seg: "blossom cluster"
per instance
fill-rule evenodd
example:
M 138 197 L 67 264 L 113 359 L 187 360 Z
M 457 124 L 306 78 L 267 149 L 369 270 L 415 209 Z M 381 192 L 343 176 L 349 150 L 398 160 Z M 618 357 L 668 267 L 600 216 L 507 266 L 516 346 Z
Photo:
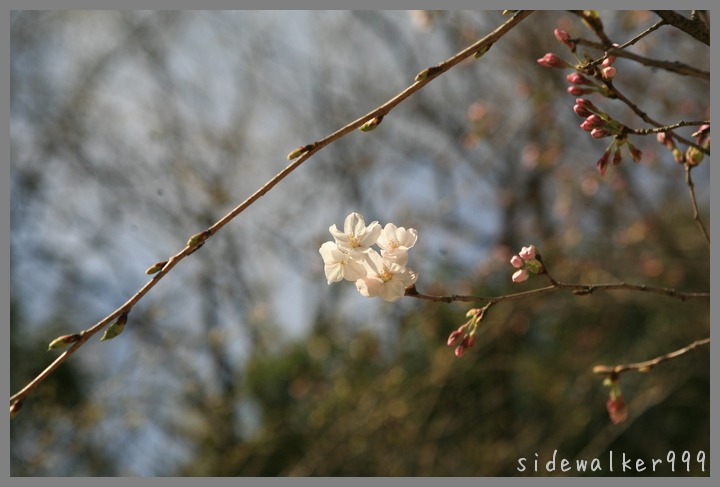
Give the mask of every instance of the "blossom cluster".
M 328 284 L 345 280 L 354 281 L 357 289 L 365 298 L 378 296 L 386 301 L 393 302 L 404 296 L 406 288 L 414 284 L 417 279 L 417 273 L 407 266 L 408 250 L 414 246 L 418 237 L 416 229 L 399 227 L 391 222 L 382 227 L 376 220 L 367 225 L 362 215 L 354 212 L 346 217 L 342 232 L 333 224 L 328 230 L 335 240 L 323 243 L 319 250 L 324 262 L 324 269 Z M 374 249 L 372 245 L 378 245 L 380 252 Z
M 548 53 L 537 61 L 542 67 L 564 69 L 571 68 L 577 70 L 567 75 L 566 79 L 570 85 L 567 89 L 568 93 L 574 96 L 580 96 L 596 93 L 606 97 L 611 96 L 609 83 L 617 74 L 617 69 L 613 65 L 616 59 L 615 55 L 607 55 L 598 66 L 589 67 L 577 54 L 575 42 L 566 31 L 555 29 L 554 34 L 557 40 L 569 48 L 581 64 L 573 65 L 565 61 L 553 53 Z M 581 98 L 577 98 L 573 109 L 576 114 L 586 119 L 579 125 L 581 129 L 590 133 L 593 138 L 614 137 L 596 164 L 598 170 L 603 177 L 610 163 L 617 166 L 623 160 L 621 147 L 626 146 L 631 157 L 634 162 L 640 162 L 643 153 L 633 145 L 627 138 L 628 128 L 604 112 L 600 110 L 588 100 Z M 592 76 L 597 82 L 587 77 Z
M 516 283 L 522 282 L 528 279 L 530 273 L 538 274 L 543 271 L 542 263 L 538 260 L 535 245 L 528 245 L 530 246 L 523 247 L 519 253 L 511 258 L 510 262 L 512 266 L 518 269 L 512 276 L 512 281 Z
M 456 346 L 454 353 L 456 357 L 460 357 L 464 354 L 465 350 L 473 346 L 475 341 L 475 335 L 479 324 L 483 317 L 488 306 L 481 308 L 475 308 L 471 309 L 466 313 L 467 321 L 457 329 L 450 334 L 447 341 L 447 345 L 451 347 Z

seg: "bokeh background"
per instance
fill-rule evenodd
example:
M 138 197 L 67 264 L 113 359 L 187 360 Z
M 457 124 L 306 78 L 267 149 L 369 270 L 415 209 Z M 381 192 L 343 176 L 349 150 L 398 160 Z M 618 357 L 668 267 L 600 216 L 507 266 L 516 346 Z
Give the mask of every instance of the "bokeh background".
M 535 61 L 549 51 L 572 61 L 572 55 L 552 35 L 557 26 L 576 37 L 597 40 L 574 14 L 538 11 L 505 36 L 481 59 L 453 68 L 395 109 L 373 133 L 353 133 L 319 152 L 170 273 L 132 311 L 124 334 L 111 341 L 91 340 L 33 393 L 11 424 L 11 474 L 15 476 L 348 476 L 518 476 L 518 458 L 606 458 L 610 451 L 644 459 L 663 458 L 671 451 L 710 452 L 709 347 L 702 348 L 644 374 L 626 374 L 621 382 L 629 407 L 629 420 L 614 426 L 604 408 L 608 393 L 592 366 L 646 360 L 709 336 L 709 300 L 680 300 L 641 292 L 600 292 L 587 296 L 557 293 L 497 305 L 488 312 L 474 346 L 458 359 L 445 343 L 449 333 L 463 323 L 471 303 L 434 303 L 405 298 L 393 304 L 360 296 L 351 282 L 327 285 L 318 248 L 353 210 L 372 220 L 418 229 L 419 241 L 409 254 L 422 293 L 500 295 L 546 285 L 540 276 L 512 285 L 509 257 L 523 245 L 536 244 L 554 277 L 570 283 L 625 282 L 709 292 L 709 249 L 694 220 L 684 170 L 652 136 L 631 138 L 644 155 L 641 164 L 626 160 L 601 178 L 594 165 L 609 142 L 581 132 L 563 70 L 542 69 Z M 412 83 L 415 74 L 471 44 L 507 19 L 499 11 L 172 12 L 18 11 L 11 16 L 11 387 L 13 394 L 50 363 L 57 353 L 45 351 L 53 337 L 87 328 L 118 307 L 148 280 L 144 269 L 180 250 L 189 236 L 208 227 L 285 166 L 290 150 L 321 138 L 376 107 Z M 665 123 L 709 119 L 709 79 L 665 71 L 618 58 L 616 86 L 652 117 Z M 639 55 L 709 70 L 709 47 L 667 25 L 629 49 Z M 659 20 L 653 12 L 599 12 L 612 41 L 624 43 Z M 594 95 L 587 97 L 632 128 L 647 127 L 624 104 Z M 709 162 L 693 171 L 701 217 L 709 219 Z M 688 138 L 693 126 L 677 131 Z M 703 475 L 695 464 L 688 475 Z M 671 473 L 665 464 L 655 475 Z

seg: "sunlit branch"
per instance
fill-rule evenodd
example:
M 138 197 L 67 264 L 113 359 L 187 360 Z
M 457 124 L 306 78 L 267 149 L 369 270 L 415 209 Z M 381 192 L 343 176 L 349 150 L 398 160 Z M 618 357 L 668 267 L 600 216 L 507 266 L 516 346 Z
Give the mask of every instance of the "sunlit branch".
M 647 372 L 659 364 L 678 357 L 696 349 L 696 348 L 710 343 L 710 338 L 706 338 L 694 342 L 680 349 L 657 357 L 648 361 L 609 366 L 605 365 L 598 365 L 593 368 L 593 372 L 597 374 L 607 375 L 614 378 L 623 373 L 628 371 Z

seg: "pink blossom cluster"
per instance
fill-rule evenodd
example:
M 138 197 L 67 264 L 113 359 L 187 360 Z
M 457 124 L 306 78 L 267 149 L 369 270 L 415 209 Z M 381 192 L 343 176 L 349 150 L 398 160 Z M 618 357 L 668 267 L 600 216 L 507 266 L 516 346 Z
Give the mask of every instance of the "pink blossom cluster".
M 522 248 L 518 254 L 513 256 L 510 260 L 511 265 L 517 269 L 519 269 L 512 275 L 512 281 L 516 283 L 522 282 L 528 279 L 530 273 L 536 274 L 542 272 L 543 268 L 542 263 L 539 261 L 536 249 L 534 245 L 529 245 Z

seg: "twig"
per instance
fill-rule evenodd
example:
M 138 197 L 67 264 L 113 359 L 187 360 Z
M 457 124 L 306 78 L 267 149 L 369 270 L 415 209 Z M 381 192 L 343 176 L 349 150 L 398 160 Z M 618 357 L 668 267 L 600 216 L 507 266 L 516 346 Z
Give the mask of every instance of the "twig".
M 555 281 L 552 285 L 522 292 L 498 296 L 481 296 L 459 295 L 437 296 L 422 294 L 413 286 L 406 290 L 405 296 L 431 301 L 448 303 L 455 302 L 482 302 L 497 303 L 505 301 L 519 300 L 538 295 L 560 291 L 569 291 L 576 295 L 587 295 L 599 290 L 611 291 L 624 290 L 653 293 L 679 299 L 683 301 L 693 299 L 710 299 L 710 292 L 684 292 L 673 289 L 653 286 L 629 284 L 622 282 L 618 283 L 590 284 L 574 284 Z
M 708 247 L 710 244 L 710 238 L 709 233 L 706 228 L 703 221 L 700 216 L 695 192 L 694 187 L 694 183 L 691 176 L 691 172 L 694 166 L 693 166 L 686 162 L 684 165 L 685 166 L 686 182 L 688 186 L 690 194 L 693 210 L 693 218 L 696 222 L 705 237 Z
M 661 363 L 675 358 L 694 350 L 699 346 L 708 345 L 710 342 L 710 338 L 693 341 L 692 343 L 680 349 L 657 357 L 648 361 L 609 366 L 605 365 L 598 365 L 593 368 L 593 373 L 607 375 L 616 378 L 622 373 L 632 370 L 640 372 L 647 372 Z
M 701 126 L 709 123 L 709 121 L 681 121 L 674 124 L 653 128 L 645 129 L 633 129 L 626 127 L 626 131 L 628 134 L 641 135 L 645 135 L 662 133 L 673 130 L 677 128 L 688 126 Z
M 437 65 L 421 71 L 413 84 L 379 107 L 335 132 L 320 140 L 302 147 L 297 158 L 284 169 L 268 181 L 248 198 L 207 229 L 191 237 L 184 249 L 169 259 L 158 273 L 124 304 L 90 328 L 79 333 L 80 337 L 72 346 L 56 358 L 50 365 L 18 392 L 10 397 L 10 413 L 17 413 L 26 397 L 56 369 L 95 334 L 124 313 L 129 313 L 133 306 L 157 284 L 175 265 L 198 249 L 213 235 L 239 214 L 265 194 L 309 158 L 324 147 L 359 128 L 373 119 L 383 117 L 399 104 L 421 89 L 431 81 L 466 59 L 478 53 L 482 53 L 534 11 L 518 11 L 518 12 L 492 32 L 470 46 Z

